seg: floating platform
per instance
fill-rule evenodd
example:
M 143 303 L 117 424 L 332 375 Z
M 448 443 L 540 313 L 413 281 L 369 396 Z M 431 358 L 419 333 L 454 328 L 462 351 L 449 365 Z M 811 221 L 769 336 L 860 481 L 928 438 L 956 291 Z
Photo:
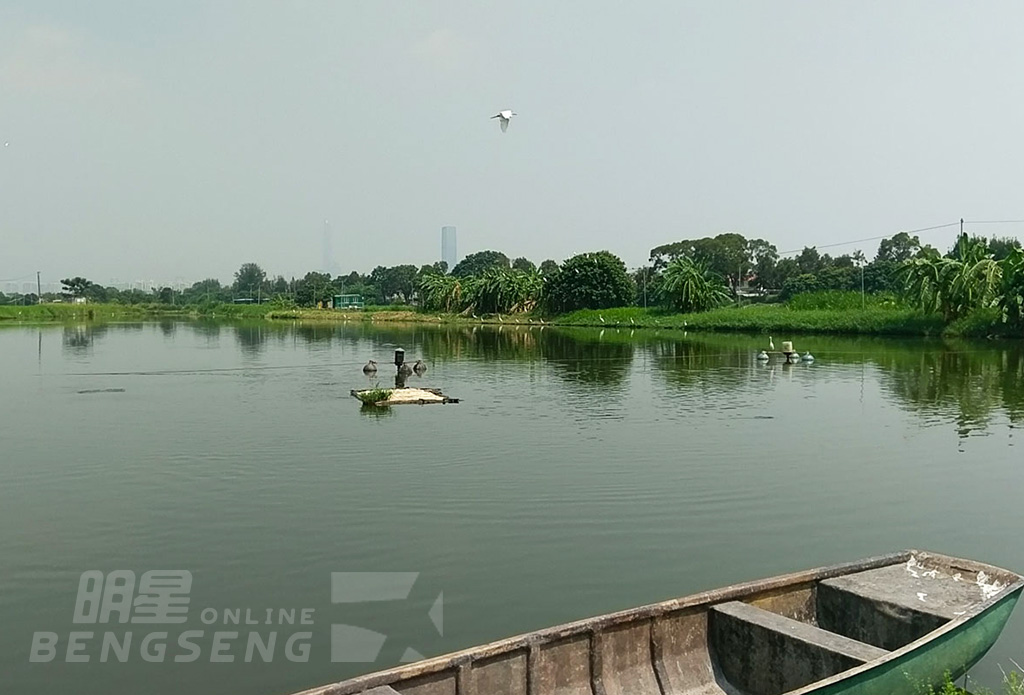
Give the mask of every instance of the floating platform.
M 352 390 L 351 395 L 365 404 L 370 404 L 381 407 L 394 405 L 413 404 L 417 405 L 459 403 L 459 399 L 446 396 L 438 389 L 409 387 L 397 389 L 372 389 Z M 367 401 L 365 396 L 370 393 L 383 390 L 388 392 L 387 398 L 377 401 Z

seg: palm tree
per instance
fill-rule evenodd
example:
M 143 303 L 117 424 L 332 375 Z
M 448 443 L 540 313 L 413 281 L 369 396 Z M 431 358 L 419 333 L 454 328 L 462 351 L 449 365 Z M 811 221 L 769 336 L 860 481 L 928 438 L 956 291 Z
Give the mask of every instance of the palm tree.
M 730 296 L 724 279 L 710 270 L 706 263 L 686 256 L 679 256 L 671 261 L 665 269 L 660 290 L 662 296 L 673 308 L 685 312 L 695 312 L 706 311 L 729 301 Z

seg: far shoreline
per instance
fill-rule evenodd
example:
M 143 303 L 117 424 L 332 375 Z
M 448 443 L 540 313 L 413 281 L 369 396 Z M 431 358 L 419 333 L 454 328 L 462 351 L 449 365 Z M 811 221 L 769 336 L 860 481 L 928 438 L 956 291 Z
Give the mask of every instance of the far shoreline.
M 655 308 L 630 307 L 578 311 L 558 316 L 534 314 L 490 315 L 440 314 L 392 306 L 359 310 L 274 308 L 267 305 L 243 305 L 223 304 L 201 307 L 191 306 L 95 304 L 42 304 L 24 306 L 0 305 L 0 325 L 15 325 L 173 319 L 198 320 L 251 320 L 338 323 L 424 323 L 438 325 L 501 325 L 539 328 L 543 326 L 700 331 L 727 333 L 765 333 L 899 336 L 904 337 L 934 337 L 938 336 L 1023 339 L 1024 335 L 1011 332 L 995 311 L 983 311 L 947 324 L 941 316 L 903 308 L 869 307 L 862 309 L 794 309 L 779 304 L 727 307 L 696 314 L 681 314 Z

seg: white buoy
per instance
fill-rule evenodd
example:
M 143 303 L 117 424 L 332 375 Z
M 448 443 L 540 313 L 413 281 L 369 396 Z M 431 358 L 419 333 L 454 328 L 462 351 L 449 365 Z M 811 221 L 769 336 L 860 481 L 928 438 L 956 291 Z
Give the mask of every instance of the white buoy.
M 769 360 L 769 357 L 767 353 L 763 350 L 758 353 L 758 354 L 756 358 L 758 360 L 765 361 Z
M 811 353 L 809 352 L 808 352 L 803 355 L 802 360 L 805 362 L 811 362 L 815 359 Z

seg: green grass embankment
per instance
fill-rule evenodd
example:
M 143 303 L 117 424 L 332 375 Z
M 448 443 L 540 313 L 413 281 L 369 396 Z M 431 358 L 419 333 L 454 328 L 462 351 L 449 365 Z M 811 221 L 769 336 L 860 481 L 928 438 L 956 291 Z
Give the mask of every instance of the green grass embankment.
M 934 336 L 941 334 L 946 326 L 941 317 L 907 309 L 872 307 L 861 309 L 792 309 L 784 305 L 758 305 L 754 306 L 722 308 L 703 313 L 689 314 L 672 313 L 659 309 L 627 308 L 598 311 L 590 310 L 573 312 L 560 317 L 555 321 L 558 325 L 599 326 L 603 325 L 753 333 L 800 333 Z
M 796 305 L 768 304 L 723 308 L 696 314 L 674 313 L 661 308 L 628 307 L 599 310 L 582 310 L 559 316 L 515 315 L 473 317 L 460 314 L 442 314 L 418 311 L 409 307 L 368 307 L 362 310 L 298 309 L 275 308 L 268 304 L 256 305 L 215 304 L 198 306 L 91 304 L 50 304 L 23 306 L 0 306 L 0 323 L 17 323 L 144 320 L 164 317 L 301 321 L 422 322 L 440 324 L 544 324 L 561 326 L 681 329 L 694 331 L 793 334 L 832 334 L 897 336 L 1024 337 L 1003 324 L 997 310 L 984 310 L 948 324 L 941 317 L 890 303 L 878 303 L 864 307 L 818 308 L 801 308 L 797 301 Z

